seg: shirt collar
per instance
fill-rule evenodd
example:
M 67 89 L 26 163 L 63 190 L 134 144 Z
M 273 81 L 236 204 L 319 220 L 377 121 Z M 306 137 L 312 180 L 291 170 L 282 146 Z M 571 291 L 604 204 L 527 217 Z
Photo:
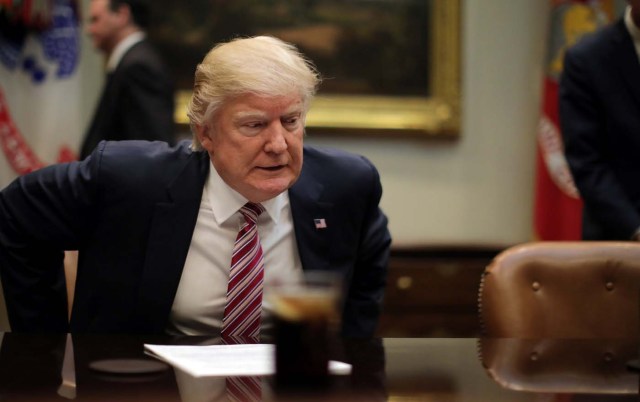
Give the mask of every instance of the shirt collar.
M 106 68 L 107 72 L 113 72 L 116 68 L 124 55 L 131 47 L 145 39 L 145 32 L 138 31 L 131 34 L 121 41 L 114 49 L 109 57 Z
M 226 184 L 216 170 L 211 161 L 210 164 L 209 176 L 206 183 L 207 193 L 214 217 L 219 226 L 236 214 L 241 207 L 249 201 L 246 198 Z M 289 203 L 288 191 L 286 191 L 271 199 L 260 203 L 265 208 L 265 212 L 270 219 L 275 223 L 279 221 L 281 212 L 284 206 Z

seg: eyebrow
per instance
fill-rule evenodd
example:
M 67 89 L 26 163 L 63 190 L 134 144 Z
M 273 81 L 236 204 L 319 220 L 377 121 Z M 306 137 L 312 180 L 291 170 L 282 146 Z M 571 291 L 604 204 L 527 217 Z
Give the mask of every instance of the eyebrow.
M 234 116 L 234 120 L 252 119 L 253 118 L 262 119 L 267 117 L 268 113 L 257 110 L 252 110 L 248 111 L 238 111 Z M 291 109 L 284 111 L 281 116 L 289 116 L 297 114 L 303 114 L 303 107 L 292 107 Z
M 237 112 L 234 116 L 235 119 L 258 118 L 265 118 L 267 115 L 267 113 L 260 111 L 256 110 L 252 110 L 250 111 L 241 111 Z

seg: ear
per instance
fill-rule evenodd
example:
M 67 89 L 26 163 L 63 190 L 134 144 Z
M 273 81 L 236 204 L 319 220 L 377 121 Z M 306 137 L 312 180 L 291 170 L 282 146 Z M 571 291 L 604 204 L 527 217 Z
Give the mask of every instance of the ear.
M 211 131 L 208 125 L 196 125 L 195 130 L 196 128 L 196 134 L 198 139 L 202 146 L 202 148 L 210 152 L 211 152 L 213 148 L 213 144 L 211 138 Z
M 133 18 L 132 18 L 130 6 L 127 4 L 121 4 L 117 9 L 115 12 L 121 22 L 122 23 L 126 25 L 130 24 L 134 24 Z

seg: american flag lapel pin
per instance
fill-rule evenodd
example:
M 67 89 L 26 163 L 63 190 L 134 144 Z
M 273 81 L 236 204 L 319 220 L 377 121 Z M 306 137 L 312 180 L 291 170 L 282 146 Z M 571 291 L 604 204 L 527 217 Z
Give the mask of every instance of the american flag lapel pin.
M 328 227 L 324 218 L 317 218 L 315 219 L 314 220 L 314 224 L 316 229 L 324 229 Z

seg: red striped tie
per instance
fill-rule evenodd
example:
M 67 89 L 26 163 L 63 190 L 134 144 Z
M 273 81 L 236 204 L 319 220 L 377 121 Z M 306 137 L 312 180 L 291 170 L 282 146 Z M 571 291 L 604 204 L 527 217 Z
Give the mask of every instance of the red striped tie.
M 262 379 L 258 376 L 239 376 L 234 377 L 226 377 L 226 394 L 229 402 L 262 402 Z M 234 337 L 235 338 L 222 337 L 222 344 L 252 344 L 259 343 L 257 339 L 244 337 L 240 338 Z
M 236 239 L 233 251 L 227 295 L 227 302 L 224 313 L 222 333 L 222 337 L 259 337 L 262 307 L 262 292 L 264 268 L 263 254 L 259 239 L 256 222 L 258 217 L 264 210 L 261 204 L 247 203 L 239 210 L 245 219 Z
M 228 400 L 235 402 L 257 402 L 262 401 L 261 378 L 259 377 L 248 376 L 246 377 L 228 377 L 226 380 L 226 391 Z

